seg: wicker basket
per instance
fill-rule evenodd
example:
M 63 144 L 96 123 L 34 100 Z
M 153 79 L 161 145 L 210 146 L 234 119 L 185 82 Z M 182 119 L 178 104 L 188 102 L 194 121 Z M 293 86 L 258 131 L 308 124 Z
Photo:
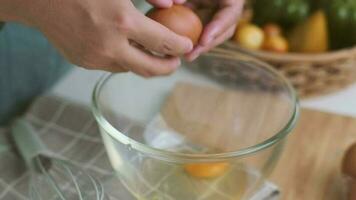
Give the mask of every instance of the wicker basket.
M 233 54 L 235 51 L 246 53 L 270 64 L 276 68 L 290 80 L 298 92 L 301 97 L 313 96 L 332 92 L 333 91 L 339 90 L 347 86 L 356 81 L 356 48 L 347 49 L 338 51 L 319 54 L 302 54 L 294 53 L 282 54 L 260 51 L 252 51 L 241 48 L 236 43 L 228 42 L 221 46 L 223 47 L 225 53 Z

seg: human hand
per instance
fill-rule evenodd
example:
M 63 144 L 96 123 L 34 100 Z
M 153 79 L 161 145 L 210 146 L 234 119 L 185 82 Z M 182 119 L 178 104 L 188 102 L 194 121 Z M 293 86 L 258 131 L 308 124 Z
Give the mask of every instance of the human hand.
M 208 51 L 214 47 L 220 44 L 229 38 L 234 34 L 238 18 L 243 8 L 244 0 L 192 0 L 188 1 L 184 0 L 147 0 L 152 4 L 158 7 L 170 7 L 173 3 L 178 4 L 185 4 L 195 10 L 207 8 L 217 8 L 216 12 L 212 18 L 205 26 L 198 45 L 196 45 L 192 51 L 186 55 L 186 59 L 189 61 L 196 59 L 200 54 Z
M 61 0 L 29 1 L 9 0 L 0 0 L 0 7 L 7 1 L 8 4 L 18 3 L 8 7 L 17 8 L 15 13 L 10 13 L 4 17 L 10 20 L 19 21 L 36 27 L 44 33 L 47 37 L 59 50 L 68 60 L 77 65 L 90 69 L 97 69 L 115 72 L 132 71 L 146 77 L 157 75 L 164 75 L 173 72 L 180 64 L 179 56 L 191 51 L 193 47 L 192 43 L 189 39 L 174 33 L 162 25 L 148 18 L 134 7 L 130 0 Z M 166 57 L 156 56 L 148 52 L 155 52 L 161 55 L 171 55 Z

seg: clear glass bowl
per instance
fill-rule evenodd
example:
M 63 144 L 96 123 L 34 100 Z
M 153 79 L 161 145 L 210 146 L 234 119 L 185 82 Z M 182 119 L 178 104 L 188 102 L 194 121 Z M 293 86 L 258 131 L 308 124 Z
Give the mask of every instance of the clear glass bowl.
M 259 188 L 273 168 L 283 148 L 283 141 L 294 126 L 298 117 L 298 102 L 296 94 L 286 79 L 268 65 L 252 58 L 242 55 L 229 56 L 211 53 L 202 56 L 195 62 L 186 65 L 170 76 L 146 79 L 130 73 L 105 75 L 97 84 L 93 94 L 93 112 L 97 121 L 112 165 L 121 181 L 136 198 L 142 200 L 198 200 L 249 199 Z

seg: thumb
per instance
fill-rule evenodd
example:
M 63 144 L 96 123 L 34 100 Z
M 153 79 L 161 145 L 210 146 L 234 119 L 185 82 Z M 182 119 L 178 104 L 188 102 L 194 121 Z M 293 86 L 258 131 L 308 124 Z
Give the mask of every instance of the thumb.
M 182 4 L 186 2 L 186 0 L 147 0 L 149 3 L 156 7 L 161 8 L 168 8 L 172 6 L 174 4 Z
M 163 8 L 168 8 L 172 6 L 174 2 L 173 0 L 147 0 L 147 2 L 148 2 L 154 6 L 154 7 Z

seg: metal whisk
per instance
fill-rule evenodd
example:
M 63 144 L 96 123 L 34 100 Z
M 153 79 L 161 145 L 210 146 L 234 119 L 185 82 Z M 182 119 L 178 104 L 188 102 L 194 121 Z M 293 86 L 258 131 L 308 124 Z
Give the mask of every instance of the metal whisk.
M 13 125 L 12 130 L 13 137 L 18 149 L 31 173 L 30 186 L 30 193 L 29 195 L 31 200 L 106 200 L 109 198 L 105 195 L 103 185 L 95 178 L 87 172 L 74 165 L 69 162 L 54 156 L 49 152 L 41 141 L 39 137 L 35 134 L 33 129 L 29 123 L 22 119 L 17 119 Z

